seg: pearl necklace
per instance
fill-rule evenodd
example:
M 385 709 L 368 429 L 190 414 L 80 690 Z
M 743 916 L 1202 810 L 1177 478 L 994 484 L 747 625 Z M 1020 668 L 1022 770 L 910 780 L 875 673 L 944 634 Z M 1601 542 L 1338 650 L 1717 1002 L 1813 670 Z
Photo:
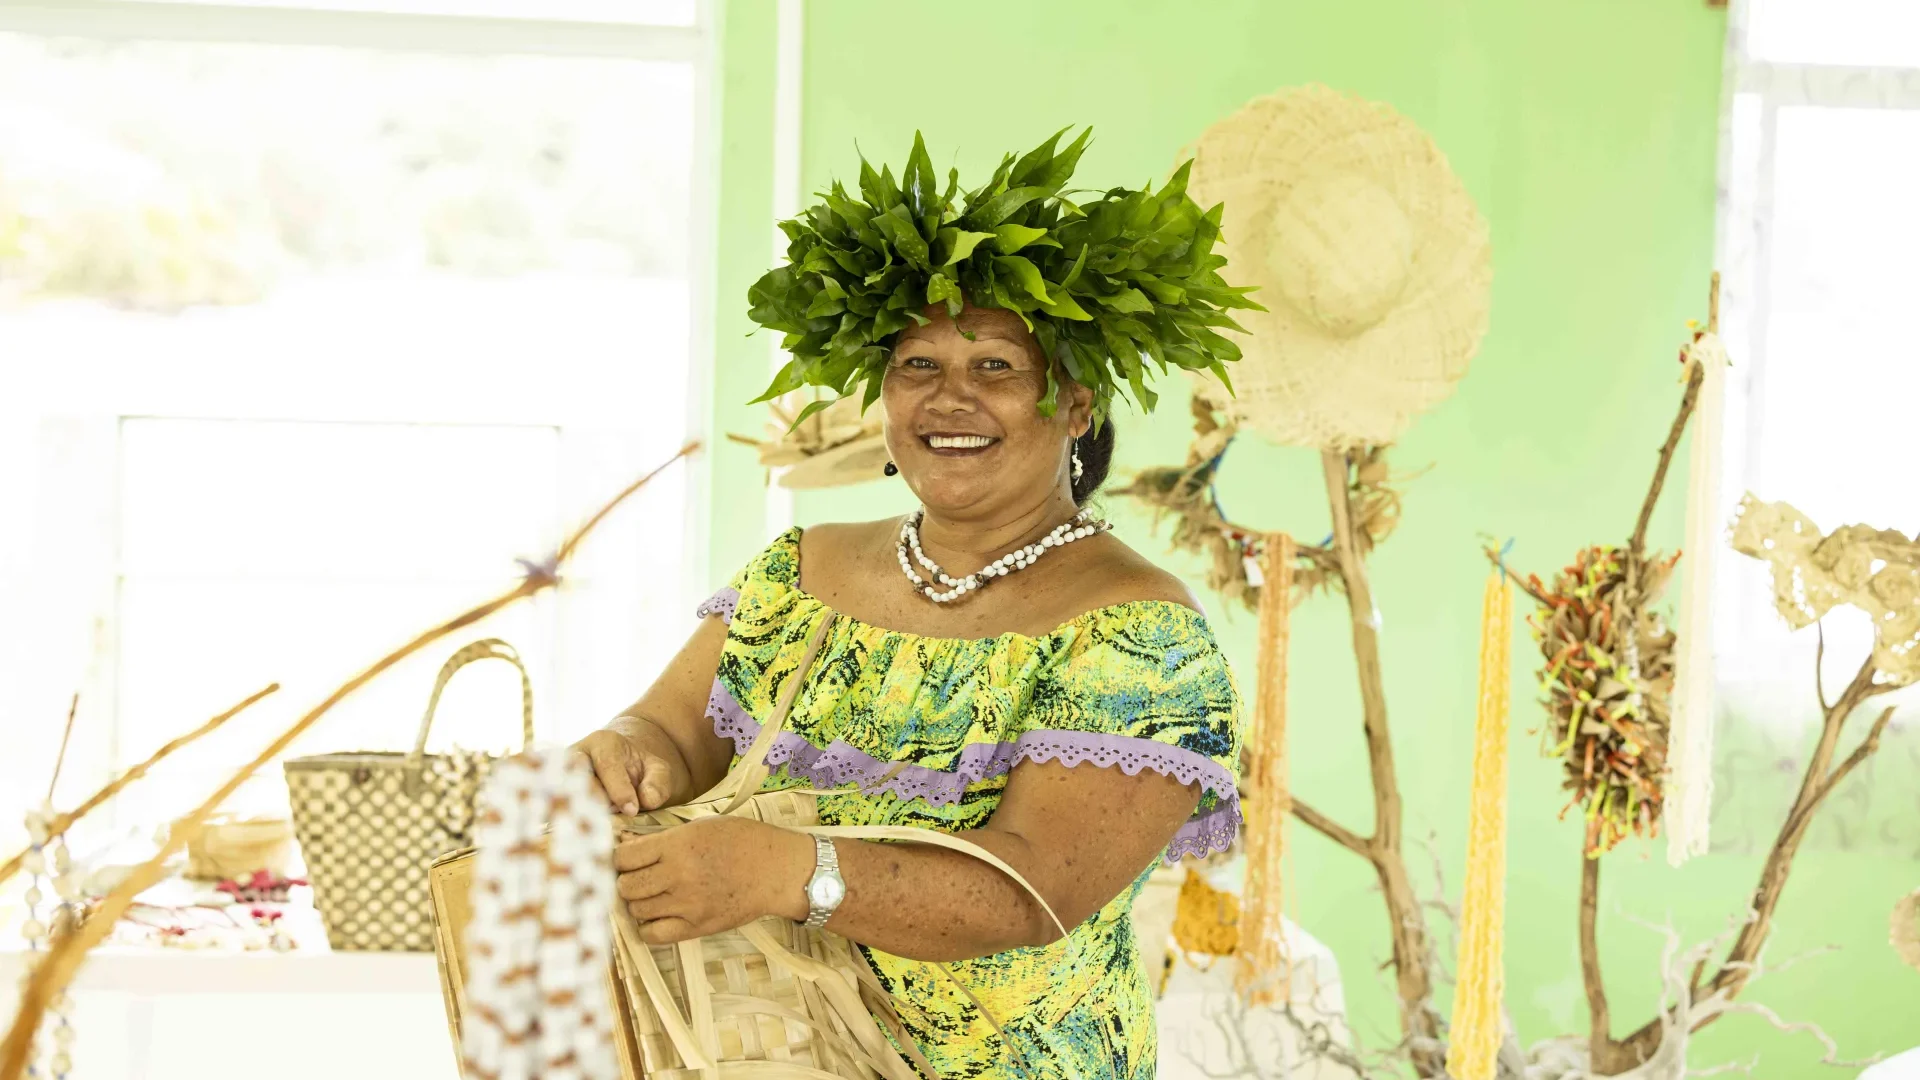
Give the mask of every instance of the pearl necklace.
M 926 555 L 921 547 L 918 530 L 925 511 L 918 512 L 904 523 L 896 547 L 901 568 L 914 588 L 932 602 L 943 603 L 954 601 L 978 589 L 988 581 L 1030 566 L 1048 549 L 1056 548 L 1112 529 L 1109 522 L 1093 519 L 1089 510 L 1084 509 L 1039 540 L 1006 554 L 974 573 L 962 578 L 951 577 Z M 920 577 L 913 567 L 915 561 L 925 568 L 938 584 L 947 588 L 944 592 Z

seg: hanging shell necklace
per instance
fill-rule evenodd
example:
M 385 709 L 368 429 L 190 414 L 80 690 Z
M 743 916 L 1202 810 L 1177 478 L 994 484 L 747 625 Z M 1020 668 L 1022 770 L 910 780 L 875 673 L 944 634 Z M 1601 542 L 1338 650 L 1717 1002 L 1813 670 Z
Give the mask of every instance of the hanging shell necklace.
M 978 589 L 991 580 L 1030 566 L 1045 552 L 1111 529 L 1110 522 L 1094 519 L 1089 510 L 1083 509 L 1039 540 L 1006 554 L 974 573 L 961 578 L 951 577 L 926 555 L 921 547 L 918 530 L 924 516 L 924 510 L 918 511 L 903 524 L 896 548 L 901 568 L 914 588 L 932 602 L 943 603 L 955 601 Z M 923 580 L 914 568 L 915 561 L 928 572 L 934 581 Z

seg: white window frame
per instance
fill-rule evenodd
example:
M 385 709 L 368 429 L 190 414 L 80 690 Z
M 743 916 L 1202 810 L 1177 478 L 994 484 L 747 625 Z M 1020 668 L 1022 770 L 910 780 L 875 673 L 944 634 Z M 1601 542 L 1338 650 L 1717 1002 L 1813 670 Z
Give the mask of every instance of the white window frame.
M 1721 520 L 1729 521 L 1741 495 L 1753 487 L 1752 450 L 1764 440 L 1762 404 L 1768 368 L 1766 329 L 1770 311 L 1770 284 L 1774 247 L 1772 213 L 1779 113 L 1783 108 L 1810 107 L 1920 111 L 1920 67 L 1880 67 L 1782 61 L 1750 56 L 1747 45 L 1753 0 L 1732 0 L 1729 11 L 1720 114 L 1716 262 L 1722 271 L 1721 328 L 1734 364 L 1727 386 L 1721 490 L 1717 493 Z M 1737 640 L 1728 630 L 1755 620 L 1776 618 L 1768 598 L 1738 586 L 1734 558 L 1724 558 L 1715 584 L 1720 682 L 1742 677 Z M 1759 142 L 1756 170 L 1749 176 L 1735 174 L 1741 165 L 1734 160 L 1736 101 L 1757 97 Z M 1821 522 L 1830 529 L 1842 522 Z
M 288 6 L 245 6 L 184 0 L 0 0 L 0 31 L 54 37 L 350 47 L 426 53 L 606 58 L 686 63 L 693 69 L 693 145 L 687 263 L 689 368 L 686 386 L 686 431 L 710 446 L 713 421 L 715 267 L 720 131 L 716 102 L 723 0 L 696 0 L 694 24 L 682 26 L 548 19 L 305 9 Z M 710 470 L 688 467 L 684 488 L 681 571 L 687 611 L 703 593 L 710 562 Z M 117 756 L 119 700 L 116 687 L 105 709 L 116 717 L 105 745 Z M 110 634 L 111 643 L 102 658 L 108 671 L 118 669 L 118 634 Z M 112 571 L 115 595 L 124 572 L 116 556 Z M 131 415 L 113 417 L 116 455 L 119 428 Z M 115 760 L 116 769 L 133 764 Z

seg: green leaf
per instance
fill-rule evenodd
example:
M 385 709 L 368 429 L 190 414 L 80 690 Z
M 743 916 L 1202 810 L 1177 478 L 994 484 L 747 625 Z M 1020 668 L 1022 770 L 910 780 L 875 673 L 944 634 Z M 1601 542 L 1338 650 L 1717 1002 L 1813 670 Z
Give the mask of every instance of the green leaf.
M 1013 224 L 1004 224 L 997 227 L 993 233 L 997 248 L 1002 254 L 1011 255 L 1025 247 L 1048 236 L 1046 229 Z
M 939 272 L 935 272 L 929 279 L 926 289 L 926 299 L 929 304 L 940 303 L 951 297 L 959 295 L 961 291 L 959 285 L 954 280 Z
M 995 238 L 995 234 L 987 232 L 965 231 L 957 228 L 950 227 L 941 229 L 938 235 L 941 255 L 940 267 L 949 267 L 970 257 L 974 250 L 981 242 Z
M 789 426 L 788 431 L 791 432 L 798 429 L 803 422 L 817 413 L 825 410 L 836 402 L 830 400 L 815 400 L 804 407 Z
M 1048 303 L 1043 305 L 1041 310 L 1050 316 L 1078 321 L 1090 321 L 1094 317 L 1077 303 L 1073 296 L 1063 288 L 1056 288 Z
M 926 240 L 921 236 L 915 223 L 904 205 L 896 205 L 891 211 L 875 218 L 875 225 L 887 238 L 906 263 L 917 269 L 925 270 L 930 269 L 930 250 Z
M 756 404 L 772 400 L 805 385 L 804 376 L 806 365 L 802 359 L 797 357 L 783 366 L 763 393 L 749 404 Z
M 1031 261 L 1021 256 L 996 256 L 993 261 L 994 266 L 999 270 L 1010 275 L 1019 286 L 1042 304 L 1051 303 L 1051 298 L 1044 277 Z
M 1082 246 L 1069 273 L 1063 278 L 1061 283 L 1063 288 L 1071 288 L 1076 284 L 1086 266 L 1089 253 L 1092 249 L 1090 245 Z
M 1045 188 L 1029 186 L 1011 188 L 993 197 L 966 218 L 967 224 L 980 229 L 992 229 L 1004 222 L 1016 211 L 1034 200 L 1046 197 L 1049 193 Z
M 1153 310 L 1153 304 L 1140 289 L 1126 288 L 1115 294 L 1099 297 L 1100 302 L 1109 309 L 1117 312 L 1128 313 L 1149 312 Z
M 908 207 L 913 217 L 920 218 L 936 212 L 936 200 L 937 180 L 921 134 L 916 131 L 914 145 L 902 178 Z
M 874 404 L 881 394 L 885 376 L 882 372 L 876 371 L 869 374 L 866 380 L 861 409 L 862 413 Z
M 1055 149 L 1059 140 L 1071 127 L 1070 125 L 1057 132 L 1051 137 L 1019 159 L 1009 175 L 1008 182 L 1015 187 L 1040 182 L 1030 179 L 1044 170 L 1053 162 Z
M 1079 160 L 1090 141 L 1092 129 L 1089 125 L 1077 139 L 1049 162 L 1046 168 L 1025 181 L 1018 181 L 1045 187 L 1060 188 L 1070 179 Z
M 805 314 L 808 319 L 822 318 L 843 313 L 846 309 L 844 292 L 838 298 L 823 290 L 814 297 Z

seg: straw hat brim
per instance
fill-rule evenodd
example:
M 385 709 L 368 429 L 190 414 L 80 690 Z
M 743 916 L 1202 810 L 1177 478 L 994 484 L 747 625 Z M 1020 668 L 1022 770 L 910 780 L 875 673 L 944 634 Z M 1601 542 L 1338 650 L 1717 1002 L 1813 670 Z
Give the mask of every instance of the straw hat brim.
M 883 478 L 889 455 L 883 434 L 875 433 L 812 455 L 782 472 L 777 480 L 780 486 L 795 490 L 816 490 L 862 483 Z
M 1491 267 L 1488 226 L 1438 147 L 1415 124 L 1386 106 L 1315 85 L 1260 97 L 1210 128 L 1186 151 L 1193 160 L 1189 189 L 1202 205 L 1224 204 L 1222 253 L 1229 259 L 1224 273 L 1236 284 L 1258 286 L 1254 297 L 1269 310 L 1238 313 L 1244 359 L 1229 369 L 1236 393 L 1233 411 L 1245 425 L 1285 444 L 1335 448 L 1392 443 L 1416 415 L 1449 396 L 1481 342 L 1489 319 Z

